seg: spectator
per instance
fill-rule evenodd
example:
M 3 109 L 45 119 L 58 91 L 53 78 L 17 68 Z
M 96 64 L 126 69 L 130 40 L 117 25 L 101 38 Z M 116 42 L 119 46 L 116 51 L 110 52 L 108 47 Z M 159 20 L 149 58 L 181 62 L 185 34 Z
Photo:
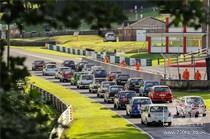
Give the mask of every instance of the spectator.
M 190 74 L 188 70 L 189 69 L 185 69 L 185 71 L 184 71 L 182 76 L 183 80 L 189 80 Z

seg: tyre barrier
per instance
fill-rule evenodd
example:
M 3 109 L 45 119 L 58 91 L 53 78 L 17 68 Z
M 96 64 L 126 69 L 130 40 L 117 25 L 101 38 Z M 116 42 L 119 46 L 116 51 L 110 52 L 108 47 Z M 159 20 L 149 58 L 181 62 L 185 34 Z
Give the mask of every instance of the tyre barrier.
M 30 89 L 36 89 L 39 93 L 40 91 L 41 95 L 42 101 L 44 101 L 53 105 L 57 111 L 61 114 L 58 119 L 57 121 L 57 125 L 55 126 L 54 127 L 50 133 L 49 138 L 50 139 L 60 139 L 62 135 L 65 128 L 66 127 L 70 125 L 73 120 L 73 113 L 72 107 L 71 105 L 67 105 L 57 97 L 46 91 L 41 88 L 38 87 L 33 84 L 31 84 L 30 87 Z
M 146 58 L 148 59 L 134 58 L 120 57 L 115 55 L 115 53 L 107 52 L 100 53 L 98 52 L 87 50 L 78 49 L 70 48 L 65 47 L 51 44 L 45 44 L 46 48 L 50 50 L 59 51 L 65 53 L 67 53 L 77 55 L 89 56 L 93 59 L 101 61 L 103 60 L 103 58 L 107 56 L 112 64 L 119 64 L 122 60 L 126 60 L 125 61 L 128 66 L 134 66 L 137 62 L 141 64 L 141 66 L 145 67 L 146 66 L 152 66 L 152 59 Z

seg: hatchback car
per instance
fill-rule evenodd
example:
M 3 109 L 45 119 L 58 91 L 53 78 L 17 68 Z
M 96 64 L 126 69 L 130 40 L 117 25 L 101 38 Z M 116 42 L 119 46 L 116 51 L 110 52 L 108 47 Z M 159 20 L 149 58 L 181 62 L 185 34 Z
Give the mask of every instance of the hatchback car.
M 124 89 L 123 86 L 117 85 L 114 85 L 110 86 L 108 90 L 104 93 L 104 102 L 109 103 L 109 102 L 113 102 L 114 100 L 114 98 L 116 94 Z
M 57 71 L 56 65 L 54 64 L 47 64 L 43 70 L 43 76 L 55 76 L 55 75 Z
M 117 74 L 116 79 L 115 78 L 117 85 L 125 85 L 130 77 L 129 74 Z
M 77 87 L 77 83 L 80 78 L 81 75 L 88 74 L 87 72 L 74 72 L 73 75 L 70 80 L 71 85 L 76 85 Z
M 62 75 L 63 71 L 70 70 L 72 69 L 68 67 L 59 67 L 58 66 L 57 71 L 55 75 L 55 79 L 60 79 Z
M 106 78 L 94 78 L 93 83 L 89 85 L 89 93 L 97 93 L 98 89 L 100 86 L 101 82 L 106 81 Z
M 76 70 L 75 62 L 72 60 L 66 60 L 61 64 L 65 67 L 69 67 L 73 70 Z
M 85 61 L 81 61 L 83 62 L 78 62 L 80 63 L 76 64 L 76 70 L 77 72 L 81 72 L 83 69 L 85 64 L 89 63 Z
M 98 89 L 97 93 L 97 97 L 104 97 L 104 94 L 107 90 L 108 92 L 109 86 L 116 85 L 116 83 L 112 81 L 103 81 L 102 83 L 101 81 L 100 87 Z
M 95 78 L 106 78 L 107 74 L 106 70 L 102 69 L 96 69 L 98 70 L 94 70 L 92 74 L 93 74 Z
M 198 117 L 199 115 L 206 116 L 206 106 L 204 102 L 202 97 L 198 96 L 185 96 L 183 97 L 182 97 L 178 99 L 177 98 L 176 109 L 178 117 L 179 115 L 183 117 L 188 116 L 186 115 Z
M 116 36 L 114 32 L 108 32 L 105 34 L 104 41 L 104 42 L 111 41 L 115 42 L 116 40 Z
M 160 82 L 156 81 L 144 81 L 144 82 L 141 86 L 139 90 L 139 95 L 142 96 L 148 96 L 149 90 L 150 88 L 156 85 L 160 85 Z
M 84 65 L 83 71 L 86 72 L 91 72 L 91 67 L 95 66 L 94 65 L 93 63 L 88 63 Z
M 125 89 L 128 90 L 132 90 L 137 92 L 135 93 L 139 93 L 139 89 L 140 87 L 144 82 L 145 81 L 141 78 L 136 78 L 138 77 L 134 78 L 129 78 L 126 84 L 125 85 Z
M 126 115 L 131 117 L 136 116 L 140 116 L 141 118 L 141 113 L 142 109 L 145 105 L 152 104 L 152 102 L 150 98 L 146 97 L 132 97 L 132 98 L 126 106 Z
M 32 64 L 32 71 L 36 70 L 41 71 L 43 70 L 45 63 L 45 62 L 41 60 L 36 60 L 38 61 L 34 61 Z
M 127 90 L 125 91 L 121 91 L 115 95 L 114 102 L 114 108 L 117 109 L 125 109 L 126 107 L 126 103 L 127 105 L 129 101 L 132 97 L 136 97 L 136 92 L 134 91 Z
M 142 111 L 141 118 L 141 123 L 147 125 L 149 125 L 157 123 L 162 124 L 162 125 L 166 123 L 169 125 L 167 126 L 171 126 L 172 122 L 172 116 L 170 111 L 169 110 L 168 106 L 164 104 L 152 104 L 145 106 Z
M 82 74 L 77 82 L 77 88 L 89 88 L 89 86 L 92 82 L 93 84 L 94 76 L 90 74 L 83 74 L 83 76 Z
M 150 97 L 153 102 L 165 102 L 169 101 L 171 104 L 173 97 L 171 90 L 168 86 L 162 85 L 156 85 L 154 86 L 151 88 L 150 88 L 148 96 Z

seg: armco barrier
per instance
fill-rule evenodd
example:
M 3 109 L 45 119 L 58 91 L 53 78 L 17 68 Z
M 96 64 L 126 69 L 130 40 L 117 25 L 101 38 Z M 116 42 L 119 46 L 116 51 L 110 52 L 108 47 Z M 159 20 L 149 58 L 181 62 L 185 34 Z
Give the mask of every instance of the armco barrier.
M 124 67 L 122 67 L 112 64 L 106 64 L 100 61 L 95 60 L 87 58 L 84 57 L 82 60 L 87 61 L 93 63 L 95 63 L 97 65 L 102 66 L 108 71 L 123 71 L 121 72 L 129 74 L 132 77 L 140 77 L 146 80 L 155 80 L 159 81 L 164 78 L 162 77 L 164 76 L 162 76 L 158 74 L 148 72 L 144 71 L 139 71 L 132 69 Z
M 73 120 L 72 107 L 67 105 L 63 102 L 57 97 L 46 91 L 41 88 L 38 87 L 32 84 L 31 85 L 31 89 L 37 89 L 37 91 L 41 93 L 42 99 L 42 100 L 47 102 L 53 105 L 60 114 L 61 112 L 61 114 L 57 121 L 58 125 L 53 128 L 50 134 L 49 139 L 56 139 L 54 138 L 60 139 L 64 130 L 64 127 L 67 127 Z
M 185 89 L 189 90 L 198 89 L 206 90 L 210 90 L 210 81 L 208 80 L 198 80 L 200 81 L 194 80 L 167 80 L 163 81 L 166 86 L 167 84 L 170 88 L 175 89 L 183 89 L 181 90 Z

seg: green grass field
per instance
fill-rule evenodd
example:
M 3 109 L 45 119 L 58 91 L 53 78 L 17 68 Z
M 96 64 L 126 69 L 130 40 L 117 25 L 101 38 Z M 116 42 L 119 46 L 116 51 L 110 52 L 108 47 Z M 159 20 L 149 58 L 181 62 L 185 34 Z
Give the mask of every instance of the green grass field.
M 34 84 L 57 96 L 58 97 L 67 104 L 72 105 L 73 107 L 73 114 L 74 120 L 70 128 L 68 128 L 65 132 L 65 136 L 72 139 L 148 139 L 149 137 L 143 132 L 136 129 L 126 120 L 120 117 L 110 110 L 106 109 L 103 105 L 97 103 L 91 99 L 88 98 L 82 95 L 75 91 L 67 89 L 62 86 L 56 84 L 36 76 L 33 76 L 29 78 L 31 82 L 36 83 Z
M 65 53 L 55 51 L 46 49 L 47 48 L 39 47 L 24 46 L 18 46 L 20 47 L 16 46 L 11 46 L 13 47 L 24 50 L 24 51 L 33 52 L 31 53 L 45 54 L 59 56 L 70 58 L 74 59 L 77 58 L 81 58 L 85 56 L 76 55 Z
M 145 42 L 126 41 L 120 42 L 104 42 L 102 37 L 95 35 L 79 35 L 78 37 L 70 35 L 64 35 L 64 36 L 46 37 L 39 37 L 28 39 L 29 38 L 23 39 L 14 39 L 16 40 L 35 41 L 52 40 L 56 41 L 58 45 L 75 48 L 84 49 L 89 48 L 99 52 L 104 51 L 114 51 L 115 49 L 120 52 L 136 52 L 140 50 L 141 51 L 145 51 L 147 46 Z
M 152 60 L 152 64 L 153 66 L 158 65 L 158 58 L 161 60 L 163 60 L 163 57 L 159 54 L 149 54 L 146 52 L 141 52 L 139 53 L 132 53 L 122 54 L 121 56 L 132 58 L 143 58 L 141 59 L 151 58 Z
M 203 98 L 208 109 L 210 110 L 210 92 L 208 91 L 173 91 L 173 95 L 174 93 L 175 97 L 188 96 L 193 96 L 191 95 L 199 96 L 203 97 Z

